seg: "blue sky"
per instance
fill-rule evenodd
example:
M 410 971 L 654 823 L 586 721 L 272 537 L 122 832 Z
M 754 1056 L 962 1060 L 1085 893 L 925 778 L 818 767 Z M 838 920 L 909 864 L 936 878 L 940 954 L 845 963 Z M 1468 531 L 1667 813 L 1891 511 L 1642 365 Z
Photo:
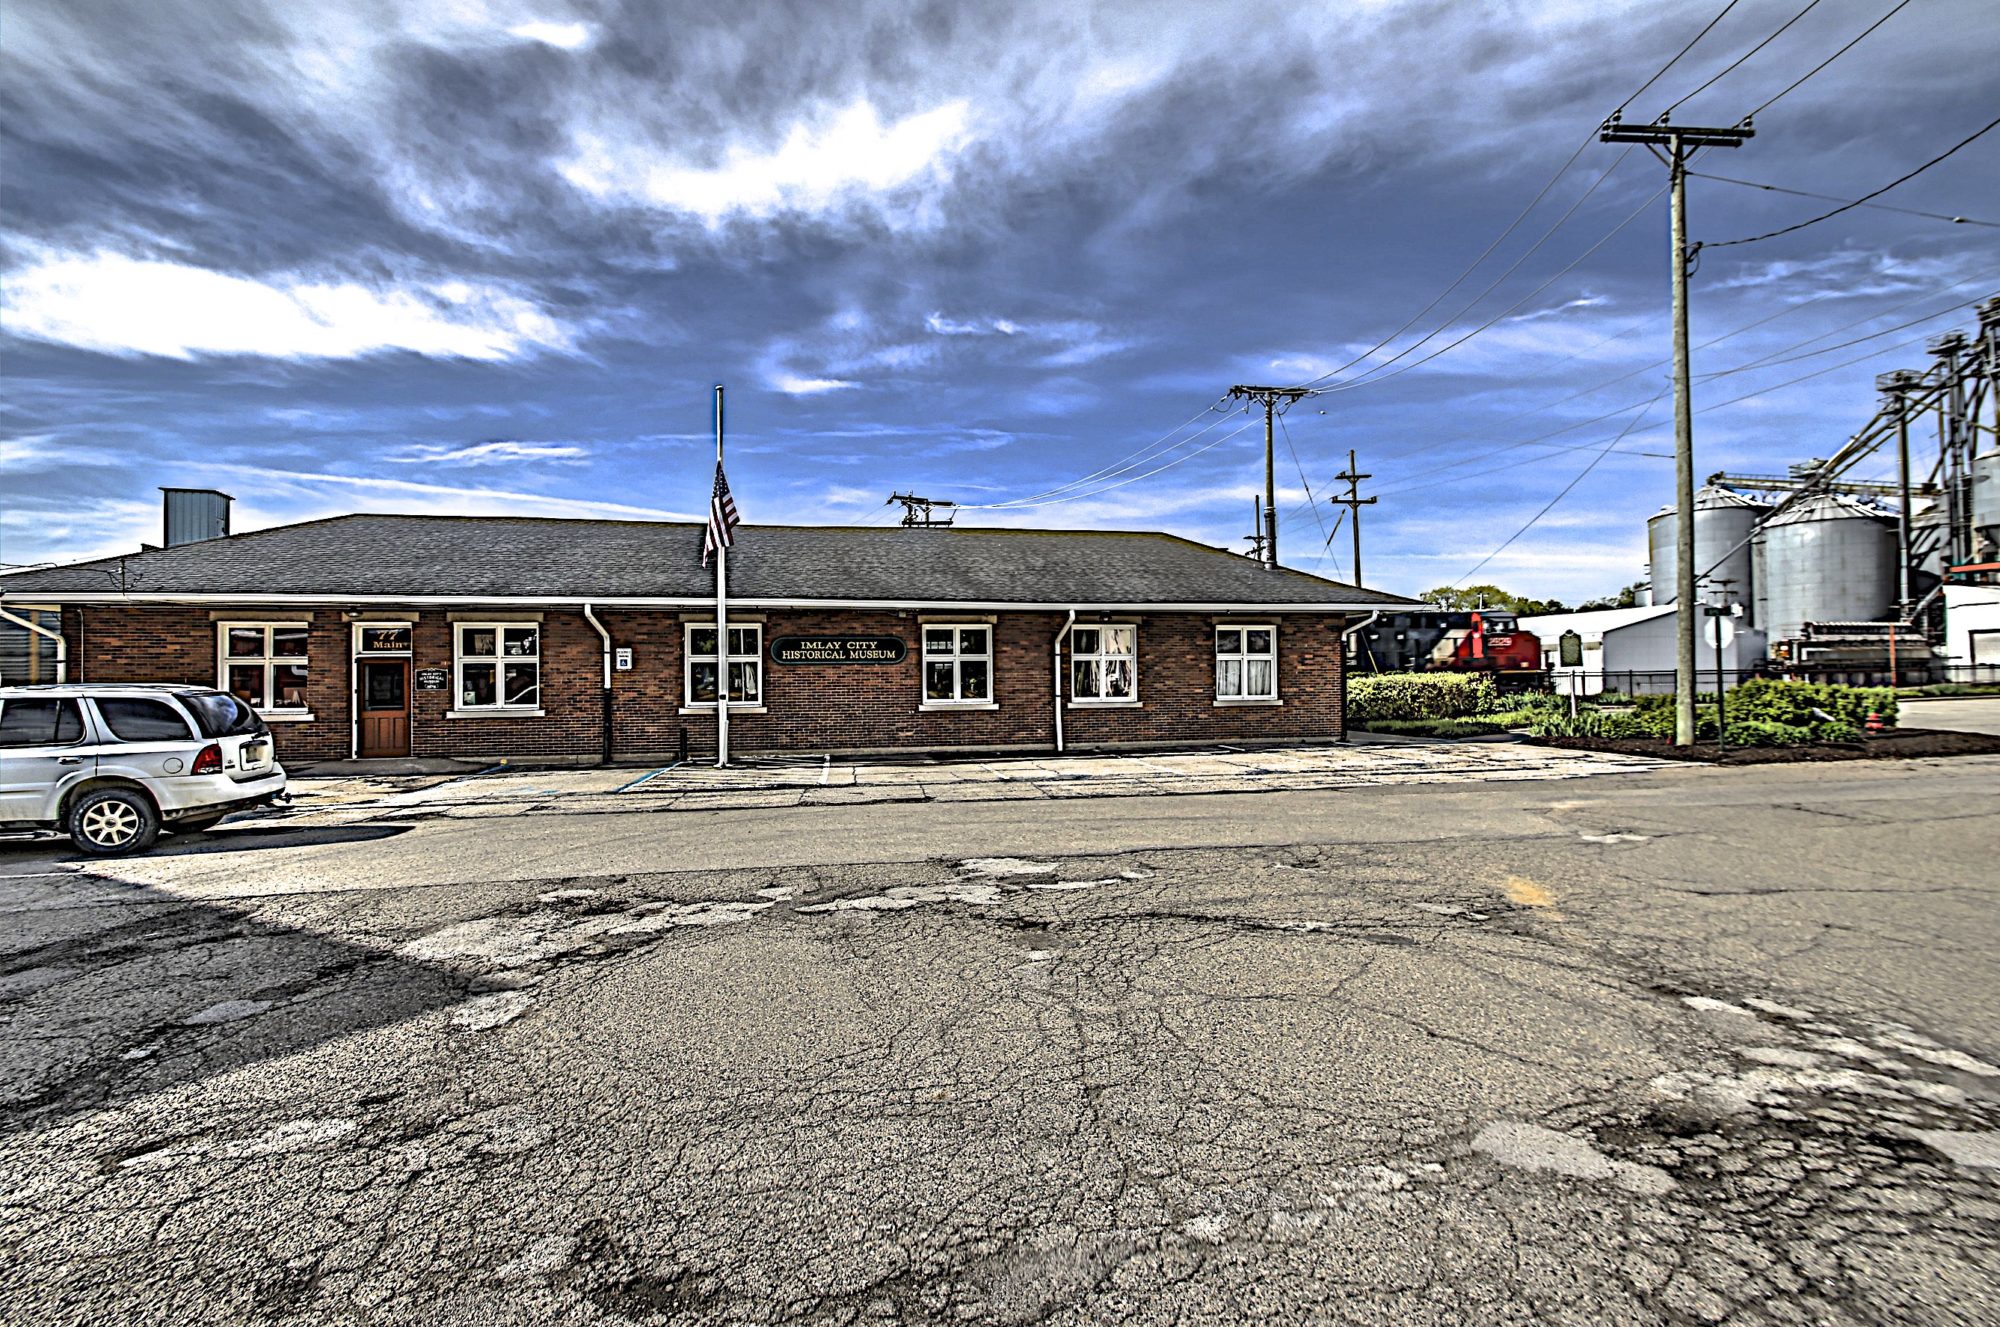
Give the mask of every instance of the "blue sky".
M 810 3 L 709 6 L 531 0 L 9 2 L 0 17 L 0 124 L 8 185 L 0 200 L 0 561 L 19 564 L 121 551 L 158 537 L 158 485 L 216 487 L 236 495 L 238 530 L 354 510 L 685 518 L 707 500 L 709 388 L 728 385 L 732 487 L 750 521 L 886 522 L 893 488 L 973 503 L 964 523 L 1166 529 L 1239 548 L 1261 483 L 1261 427 L 1212 403 L 1231 382 L 1323 382 L 1335 389 L 1295 407 L 1278 446 L 1286 562 L 1345 578 L 1348 534 L 1303 497 L 1330 492 L 1352 446 L 1382 500 L 1364 516 L 1367 581 L 1407 593 L 1460 578 L 1613 443 L 1572 494 L 1478 574 L 1523 592 L 1577 600 L 1635 579 L 1644 560 L 1643 519 L 1669 497 L 1664 170 L 1647 154 L 1595 143 L 1595 125 L 1721 8 L 1687 3 L 1078 4 Z M 2000 229 L 1861 208 L 1791 236 L 1703 253 L 1693 292 L 1698 470 L 1771 469 L 1835 449 L 1872 411 L 1874 373 L 1924 363 L 1922 337 L 1972 323 L 1970 304 L 2000 289 Z M 1919 0 L 1760 116 L 1752 143 L 1696 162 L 1696 170 L 1850 199 L 1884 184 L 1986 124 L 2000 104 L 2000 32 L 1988 0 Z M 1882 17 L 1892 0 L 1827 0 L 1674 114 L 1683 123 L 1730 123 Z M 1626 115 L 1646 121 L 1773 32 L 1803 0 L 1743 0 Z M 1904 208 L 2000 221 L 2000 130 L 1880 200 Z M 1832 204 L 1700 178 L 1690 186 L 1693 237 L 1715 242 L 1775 229 Z M 1390 338 L 1467 269 L 1586 141 L 1526 219 L 1430 311 Z

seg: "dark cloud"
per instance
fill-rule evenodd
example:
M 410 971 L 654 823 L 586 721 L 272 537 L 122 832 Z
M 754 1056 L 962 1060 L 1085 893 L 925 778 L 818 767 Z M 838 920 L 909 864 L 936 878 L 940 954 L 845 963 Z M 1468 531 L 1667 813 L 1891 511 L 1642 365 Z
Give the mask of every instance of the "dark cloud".
M 359 508 L 524 509 L 525 495 L 666 510 L 698 505 L 709 385 L 731 385 L 735 488 L 751 519 L 850 519 L 899 486 L 986 499 L 1033 494 L 1113 463 L 1190 417 L 1233 380 L 1311 375 L 1351 357 L 1412 315 L 1480 252 L 1619 98 L 1683 43 L 1707 14 L 1653 5 L 958 4 L 356 3 L 21 1 L 0 50 L 9 398 L 0 417 L 0 560 L 76 555 L 152 537 L 154 486 L 189 482 L 236 491 L 257 520 Z M 1371 577 L 1416 590 L 1474 564 L 1590 459 L 1552 445 L 1494 449 L 1648 399 L 1664 349 L 1664 211 L 1656 207 L 1494 327 L 1430 364 L 1301 406 L 1287 426 L 1316 488 L 1355 446 L 1392 498 L 1370 515 Z M 1797 308 L 1701 352 L 1698 370 L 1794 355 L 1935 310 L 1941 320 L 1841 352 L 1702 384 L 1697 401 L 1717 402 L 1873 350 L 1850 368 L 1701 417 L 1702 465 L 1775 465 L 1835 446 L 1870 409 L 1872 373 L 1921 355 L 1904 343 L 2000 285 L 2000 232 L 1860 210 L 1780 243 L 1709 252 L 1697 284 L 1697 341 Z M 1762 118 L 1752 146 L 1703 163 L 1711 171 L 1851 198 L 1982 124 L 2000 86 L 2000 42 L 1980 0 L 1949 0 L 1899 17 Z M 1642 557 L 1641 520 L 1667 493 L 1658 432 L 1640 429 L 1557 512 L 1580 519 L 1518 544 L 1488 571 L 1540 593 L 1575 595 L 1621 583 Z M 1181 465 L 1073 504 L 966 514 L 965 520 L 1161 525 L 1220 541 L 1240 535 L 1262 457 L 1256 429 Z M 1679 116 L 1733 119 L 1875 19 L 1874 0 L 1832 0 Z M 1492 318 L 1600 239 L 1663 182 L 1643 155 L 1625 164 L 1457 330 Z M 2000 219 L 2000 143 L 1982 142 L 1885 202 Z M 1695 235 L 1725 239 L 1798 219 L 1810 200 L 1697 180 Z M 1491 262 L 1398 345 L 1428 330 L 1512 262 L 1614 158 L 1594 145 Z M 1664 106 L 1791 16 L 1791 5 L 1742 4 L 1659 89 Z M 1299 512 L 1286 547 L 1315 553 L 1320 531 Z M 1555 438 L 1597 446 L 1626 419 Z

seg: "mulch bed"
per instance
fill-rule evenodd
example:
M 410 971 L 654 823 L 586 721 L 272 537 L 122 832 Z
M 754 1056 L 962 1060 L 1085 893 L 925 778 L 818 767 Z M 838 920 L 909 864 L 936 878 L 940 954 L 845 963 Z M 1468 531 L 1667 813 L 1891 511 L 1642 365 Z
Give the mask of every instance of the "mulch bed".
M 1564 749 L 1608 752 L 1705 763 L 1729 765 L 1916 758 L 2000 754 L 2000 736 L 1952 731 L 1898 727 L 1870 737 L 1859 743 L 1818 743 L 1787 747 L 1732 747 L 1724 750 L 1708 739 L 1691 748 L 1681 748 L 1664 739 L 1562 737 L 1526 738 L 1529 743 Z

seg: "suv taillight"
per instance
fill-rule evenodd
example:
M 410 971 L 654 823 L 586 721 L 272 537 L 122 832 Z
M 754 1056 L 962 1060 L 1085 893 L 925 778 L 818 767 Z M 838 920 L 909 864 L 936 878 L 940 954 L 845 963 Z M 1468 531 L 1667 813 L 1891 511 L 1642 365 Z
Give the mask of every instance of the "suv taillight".
M 201 750 L 195 759 L 190 772 L 195 775 L 220 773 L 223 768 L 223 758 L 221 748 L 216 744 L 210 744 Z

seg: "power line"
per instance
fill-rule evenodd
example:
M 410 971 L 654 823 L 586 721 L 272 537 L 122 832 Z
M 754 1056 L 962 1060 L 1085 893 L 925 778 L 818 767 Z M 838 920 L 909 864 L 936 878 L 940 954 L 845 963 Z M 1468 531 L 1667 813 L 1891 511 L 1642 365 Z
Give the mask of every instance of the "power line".
M 1486 459 L 1520 447 L 1537 445 L 1554 447 L 1564 450 L 1589 450 L 1594 444 L 1579 446 L 1572 444 L 1560 444 L 1549 442 L 1550 438 L 1616 417 L 1640 403 L 1630 402 L 1604 414 L 1570 424 L 1530 439 L 1519 440 L 1445 464 L 1425 473 L 1436 474 L 1444 470 Z M 1704 413 L 1753 399 L 1866 360 L 1880 351 L 1871 351 L 1833 365 L 1775 384 L 1755 390 L 1735 398 L 1700 407 L 1695 413 Z M 1382 491 L 1384 496 L 1421 490 L 1462 481 L 1515 468 L 1516 462 L 1510 463 L 1484 470 L 1432 480 L 1417 484 L 1395 484 Z M 1888 335 L 1921 322 L 1930 321 L 1959 312 L 1964 307 L 1962 302 L 1951 308 L 1927 314 L 1923 318 L 1887 329 L 1877 335 Z M 1989 278 L 1980 277 L 1966 279 L 1943 289 L 1949 290 Z M 1918 336 L 1884 349 L 1896 349 L 1921 341 L 1924 337 Z M 1860 344 L 1858 340 L 1838 346 L 1830 346 L 1817 353 L 1828 353 L 1852 344 Z M 1641 452 L 1624 452 L 1625 455 L 1648 456 L 1657 454 Z M 1708 377 L 1721 377 L 1736 370 L 1726 370 Z M 1660 367 L 1656 362 L 1637 371 Z M 1661 425 L 1654 425 L 1638 432 L 1649 432 Z M 1759 367 L 1774 367 L 1774 364 L 1760 364 Z M 1797 344 L 1809 344 L 1816 337 Z M 1891 306 L 1887 313 L 1902 306 Z M 1802 359 L 1812 357 L 1808 355 L 1797 357 Z
M 1628 105 L 1647 90 L 1693 49 L 1735 6 L 1738 0 L 1729 0 L 1722 10 L 1712 19 L 1672 58 L 1621 103 L 1621 107 Z
M 1960 224 L 2000 228 L 1999 222 L 1870 202 L 1863 200 L 1849 200 L 1835 196 L 1689 170 L 1688 174 L 1693 177 L 1790 195 L 1848 204 Z
M 1767 362 L 1837 332 L 1895 313 L 1916 303 L 1970 285 L 1994 279 L 1994 273 L 1981 273 L 1895 302 L 1857 319 L 1779 348 L 1735 368 L 1701 375 L 1704 379 L 1729 376 L 1752 367 L 1770 367 L 1827 353 L 1914 325 L 1908 322 L 1862 338 L 1786 359 Z M 1590 451 L 1597 445 L 1551 442 L 1551 438 L 1615 418 L 1636 406 L 1637 402 L 1629 402 L 1599 415 L 1573 422 L 1533 437 L 1505 443 L 1415 473 L 1414 478 L 1484 461 L 1520 447 L 1537 446 L 1569 451 Z M 1523 411 L 1499 418 L 1495 423 L 1532 418 L 1568 402 L 1595 393 L 1666 364 L 1666 360 L 1646 363 L 1626 372 Z M 1784 316 L 1846 292 L 1830 289 L 1699 343 L 1695 348 L 1705 350 Z M 1511 461 L 1504 465 L 1415 484 L 1393 484 L 1384 494 L 1417 491 L 1502 472 L 1519 464 Z M 1400 453 L 1395 460 L 1474 440 L 1463 438 L 1421 443 Z M 1650 316 L 1594 343 L 1591 349 L 1622 336 L 1653 320 Z M 1959 311 L 1961 303 L 1916 321 L 1927 321 Z M 1636 456 L 1659 456 L 1648 452 L 1624 452 Z M 1575 352 L 1555 362 L 1560 364 L 1582 352 Z
M 988 507 L 1004 507 L 1017 502 L 1028 503 L 1088 484 L 1098 479 L 1114 477 L 1199 437 L 1229 416 L 1223 415 L 1192 435 L 1171 443 L 1167 441 L 1197 420 L 1217 409 L 1225 397 L 1219 395 L 1215 400 L 1180 425 L 1116 461 L 1086 475 L 1019 499 L 984 505 Z
M 1698 375 L 1706 381 L 1804 360 L 1868 342 L 1941 317 L 1959 315 L 1963 305 L 1955 303 L 1950 308 L 1925 314 L 1884 329 L 1797 355 L 1775 358 L 1786 353 L 1779 350 L 1734 368 Z M 1821 334 L 1822 337 L 1844 329 L 1837 328 Z
M 1911 0 L 1900 0 L 1890 10 L 1842 47 L 1778 93 L 1751 111 L 1745 120 L 1751 119 L 1813 77 L 1843 55 L 1885 23 L 1908 4 Z
M 1521 211 L 1468 267 L 1425 306 L 1394 331 L 1341 365 L 1297 386 L 1308 386 L 1334 376 L 1363 361 L 1392 342 L 1429 313 L 1472 274 L 1520 225 L 1590 145 L 1591 140 L 1586 138 Z
M 1795 14 L 1781 26 L 1727 66 L 1696 88 L 1668 106 L 1663 114 L 1670 114 L 1686 102 L 1712 86 L 1754 56 L 1815 8 L 1822 0 L 1809 0 L 1805 7 Z
M 1450 328 L 1452 324 L 1469 312 L 1517 271 L 1526 260 L 1541 249 L 1544 244 L 1572 217 L 1583 204 L 1623 161 L 1628 152 L 1612 162 L 1571 205 L 1567 211 L 1531 246 L 1524 252 L 1499 276 L 1431 331 L 1415 342 L 1405 347 L 1390 358 L 1378 364 L 1371 365 L 1354 378 L 1335 385 L 1335 389 L 1342 389 L 1365 382 L 1380 376 L 1395 376 L 1381 372 Z M 1365 358 L 1366 354 L 1342 366 L 1309 381 L 1308 386 L 1322 382 Z M 1424 362 L 1454 347 L 1449 345 L 1418 363 Z M 1545 281 L 1544 286 L 1530 293 L 1530 297 L 1548 285 Z M 1467 338 L 1461 338 L 1457 345 Z M 1475 333 L 1485 328 L 1475 329 Z M 1582 257 L 1590 256 L 1588 252 Z M 1565 267 L 1564 272 L 1571 270 Z M 1577 265 L 1573 262 L 1570 267 Z M 1560 271 L 1557 276 L 1564 274 Z
M 1170 469 L 1235 438 L 1252 427 L 1256 421 L 1248 420 L 1233 431 L 1191 452 L 1186 453 L 1153 469 L 1086 491 L 1051 497 L 1039 500 L 1018 500 L 1004 503 L 988 504 L 976 509 L 993 510 L 1048 506 L 1090 498 Z
M 1632 429 L 1668 391 L 1664 385 L 1661 390 L 1638 411 L 1622 430 L 1593 457 L 1585 467 L 1527 522 L 1454 583 L 1454 588 L 1474 576 L 1509 546 L 1523 535 L 1565 497 L 1578 486 Z
M 1696 249 L 1734 246 L 1767 240 L 1795 232 L 1858 207 L 1914 178 L 1943 161 L 2000 125 L 2000 118 L 1996 118 L 1949 149 L 1895 180 L 1864 196 L 1804 221 L 1767 233 L 1729 241 L 1696 244 Z
M 1372 368 L 1367 375 L 1326 387 L 1324 391 L 1335 392 L 1376 384 L 1432 361 L 1495 325 L 1573 270 L 1621 232 L 1668 190 L 1664 186 L 1647 198 L 1631 213 L 1586 250 L 1515 302 L 1464 334 L 1420 359 L 1387 372 L 1379 372 Z M 1385 368 L 1392 360 L 1377 368 Z
M 1460 274 L 1421 309 L 1396 329 L 1349 360 L 1318 376 L 1295 385 L 1309 386 L 1333 377 L 1362 362 L 1391 343 L 1427 315 L 1453 291 L 1457 288 L 1512 235 L 1581 156 L 1593 140 L 1586 137 L 1522 210 L 1482 252 Z M 1735 7 L 1739 0 L 1730 1 L 1673 57 L 1658 69 L 1625 99 L 1621 106 L 1635 100 L 1670 70 Z M 1446 320 L 1445 326 L 1477 303 L 1477 298 L 1451 319 Z M 1523 260 L 1532 253 L 1549 237 L 1545 236 L 1523 256 Z M 1491 286 L 1479 298 L 1491 291 Z M 1515 269 L 1520 265 L 1517 259 Z M 1429 335 L 1422 340 L 1429 341 Z M 1602 175 L 1597 183 L 1602 183 Z M 1597 187 L 1593 183 L 1591 191 Z
M 1312 511 L 1316 522 L 1323 536 L 1330 541 L 1325 524 L 1302 463 L 1290 436 L 1288 427 L 1284 422 L 1283 414 L 1278 414 L 1277 420 L 1288 450 L 1294 462 L 1306 495 L 1306 504 Z

